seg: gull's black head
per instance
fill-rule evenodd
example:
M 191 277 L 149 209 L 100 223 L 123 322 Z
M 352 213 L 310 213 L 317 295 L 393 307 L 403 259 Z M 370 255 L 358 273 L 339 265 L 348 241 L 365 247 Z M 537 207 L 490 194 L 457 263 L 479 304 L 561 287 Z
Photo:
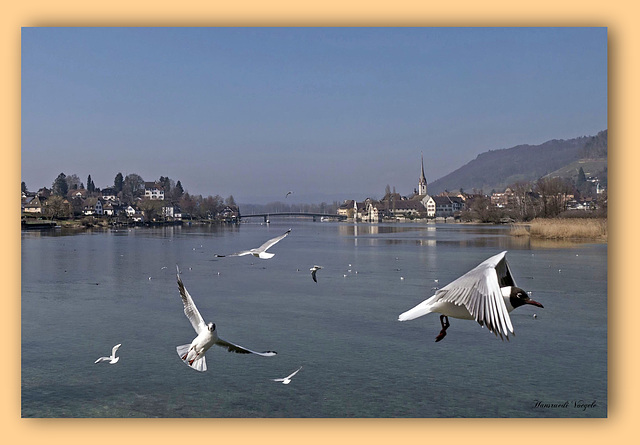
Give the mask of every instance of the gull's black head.
M 214 323 L 210 322 L 208 325 L 208 330 L 211 332 L 215 331 L 216 327 Z
M 543 308 L 543 305 L 531 299 L 526 292 L 522 289 L 512 285 L 510 294 L 509 299 L 510 304 L 515 308 L 522 306 L 526 304 L 530 304 L 538 307 Z

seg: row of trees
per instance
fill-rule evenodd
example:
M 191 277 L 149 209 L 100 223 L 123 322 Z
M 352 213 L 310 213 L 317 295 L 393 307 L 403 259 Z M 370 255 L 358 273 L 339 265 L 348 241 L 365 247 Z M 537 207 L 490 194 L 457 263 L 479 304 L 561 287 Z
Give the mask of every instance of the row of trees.
M 202 195 L 191 195 L 188 193 L 184 193 L 178 204 L 184 216 L 185 215 L 192 219 L 212 219 L 227 206 L 236 207 L 237 205 L 232 195 L 225 199 L 224 199 L 219 195 L 203 197 Z
M 145 180 L 139 175 L 134 173 L 124 176 L 119 171 L 114 179 L 113 186 L 106 187 L 113 190 L 122 204 L 136 204 L 144 213 L 147 220 L 159 218 L 163 215 L 162 207 L 170 204 L 179 206 L 183 214 L 195 219 L 212 219 L 227 206 L 237 207 L 237 203 L 232 195 L 225 199 L 218 195 L 213 196 L 191 195 L 185 191 L 180 180 L 176 181 L 166 176 L 161 176 L 156 182 L 163 188 L 165 197 L 164 201 L 143 199 L 145 191 Z M 67 175 L 60 173 L 52 183 L 51 194 L 46 200 L 45 214 L 49 217 L 70 217 L 82 215 L 84 200 L 80 199 L 67 199 L 70 191 L 85 189 L 87 198 L 101 197 L 103 190 L 96 188 L 90 174 L 87 178 L 86 187 L 76 174 Z M 27 185 L 22 181 L 21 188 L 23 192 L 27 192 Z
M 141 176 L 135 173 L 129 174 L 125 177 L 119 171 L 114 179 L 113 186 L 108 187 L 114 190 L 119 199 L 127 203 L 131 203 L 144 196 L 145 188 L 145 181 Z M 96 187 L 90 175 L 89 174 L 86 182 L 87 186 L 84 185 L 76 174 L 67 175 L 60 173 L 53 182 L 51 192 L 53 196 L 67 197 L 69 191 L 85 189 L 89 197 L 98 196 L 103 191 Z M 184 188 L 179 180 L 176 182 L 169 177 L 161 176 L 157 182 L 161 185 L 165 192 L 165 199 L 175 203 L 180 200 L 184 193 Z M 27 191 L 26 183 L 22 182 L 21 187 L 23 192 Z

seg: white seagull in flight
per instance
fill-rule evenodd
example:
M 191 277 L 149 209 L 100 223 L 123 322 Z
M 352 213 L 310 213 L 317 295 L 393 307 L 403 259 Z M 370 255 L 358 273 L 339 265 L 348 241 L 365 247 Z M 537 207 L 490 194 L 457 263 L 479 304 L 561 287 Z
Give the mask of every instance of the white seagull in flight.
M 519 306 L 530 304 L 542 308 L 543 305 L 529 298 L 527 292 L 517 286 L 509 268 L 505 251 L 486 260 L 473 269 L 444 287 L 436 291 L 435 295 L 417 305 L 413 308 L 399 315 L 399 321 L 405 321 L 414 319 L 432 312 L 441 313 L 440 318 L 442 329 L 435 341 L 437 342 L 443 339 L 449 326 L 448 315 L 455 318 L 476 320 L 481 326 L 486 326 L 490 332 L 500 336 L 502 340 L 514 332 L 509 313 Z
M 228 255 L 229 256 L 242 256 L 251 254 L 256 257 L 263 259 L 269 259 L 276 255 L 265 251 L 280 241 L 288 235 L 292 231 L 289 228 L 284 234 L 269 240 L 259 247 L 254 249 L 246 250 Z M 215 257 L 225 257 L 225 255 L 216 254 Z
M 227 351 L 245 354 L 255 354 L 263 356 L 272 356 L 277 355 L 275 351 L 256 352 L 235 344 L 226 341 L 218 337 L 215 324 L 211 322 L 205 323 L 190 295 L 182 282 L 178 269 L 177 274 L 177 280 L 180 293 L 184 307 L 184 312 L 198 335 L 194 339 L 190 344 L 179 345 L 176 349 L 178 354 L 183 362 L 195 370 L 203 372 L 207 370 L 205 353 L 213 344 L 229 349 Z
M 299 368 L 291 374 L 286 377 L 282 378 L 275 379 L 271 379 L 276 382 L 281 382 L 286 385 L 290 383 L 293 376 L 295 376 L 302 368 L 302 366 Z
M 322 266 L 315 265 L 311 268 L 310 269 L 313 281 L 317 283 L 316 272 L 320 269 L 322 269 Z
M 114 364 L 118 362 L 120 358 L 115 356 L 117 350 L 120 348 L 121 344 L 116 344 L 112 349 L 111 356 L 107 357 L 101 357 L 97 359 L 94 363 L 97 363 L 107 361 L 111 364 Z

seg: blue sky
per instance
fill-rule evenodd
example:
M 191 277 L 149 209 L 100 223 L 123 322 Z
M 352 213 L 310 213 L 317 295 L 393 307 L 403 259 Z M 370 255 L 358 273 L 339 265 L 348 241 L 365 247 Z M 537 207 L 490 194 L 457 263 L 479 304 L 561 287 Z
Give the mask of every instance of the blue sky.
M 149 182 L 165 175 L 180 182 L 192 194 L 234 196 L 239 203 L 262 203 L 282 199 L 290 189 L 295 201 L 316 202 L 382 196 L 387 183 L 401 194 L 410 194 L 417 185 L 420 157 L 424 153 L 426 178 L 431 183 L 489 150 L 595 134 L 607 128 L 607 28 L 22 28 L 22 179 L 31 191 L 51 184 L 59 173 L 77 174 L 84 183 L 89 174 L 97 187 L 111 186 L 117 173 L 137 173 Z

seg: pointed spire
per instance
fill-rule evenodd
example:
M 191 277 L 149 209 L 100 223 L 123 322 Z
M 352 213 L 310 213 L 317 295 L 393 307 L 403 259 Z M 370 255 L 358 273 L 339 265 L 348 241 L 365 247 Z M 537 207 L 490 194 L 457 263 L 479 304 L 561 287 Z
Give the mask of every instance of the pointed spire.
M 421 154 L 421 174 L 419 179 L 418 190 L 418 194 L 421 195 L 426 195 L 427 193 L 427 183 L 426 178 L 424 172 L 424 161 L 422 151 Z

